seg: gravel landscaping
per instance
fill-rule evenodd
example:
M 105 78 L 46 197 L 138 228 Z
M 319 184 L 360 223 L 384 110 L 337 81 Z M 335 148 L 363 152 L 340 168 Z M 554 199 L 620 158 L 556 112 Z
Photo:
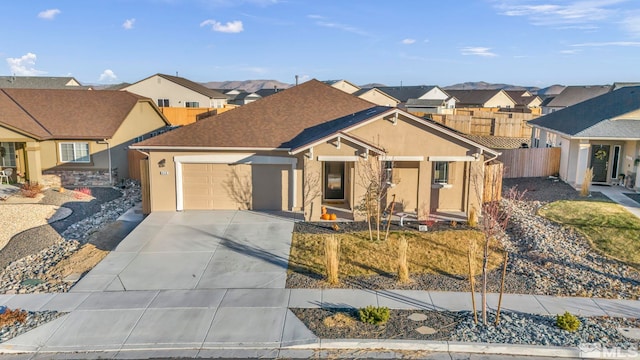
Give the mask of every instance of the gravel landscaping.
M 508 312 L 501 312 L 499 326 L 494 325 L 495 313 L 488 312 L 489 325 L 475 324 L 471 312 L 430 311 L 422 310 L 390 310 L 390 319 L 386 324 L 378 326 L 364 323 L 358 320 L 357 311 L 352 309 L 292 309 L 292 312 L 317 336 L 324 339 L 339 339 L 344 338 L 452 341 L 557 346 L 568 347 L 596 343 L 608 348 L 617 347 L 624 349 L 638 349 L 640 341 L 626 338 L 617 328 L 640 328 L 640 320 L 596 317 L 589 318 L 578 317 L 582 324 L 577 332 L 569 332 L 556 327 L 556 317 Z M 346 316 L 336 317 L 338 313 Z
M 612 260 L 592 250 L 584 237 L 576 232 L 547 220 L 537 215 L 537 209 L 549 202 L 562 199 L 611 201 L 600 193 L 594 192 L 590 198 L 581 198 L 576 190 L 565 183 L 545 178 L 505 179 L 503 187 L 505 191 L 514 186 L 520 191 L 526 191 L 522 201 L 504 202 L 512 214 L 507 233 L 502 239 L 503 245 L 510 254 L 504 292 L 513 293 L 564 296 L 587 296 L 624 299 L 638 299 L 640 295 L 640 273 L 635 269 L 618 261 Z M 468 281 L 464 278 L 440 274 L 412 275 L 410 284 L 398 284 L 395 274 L 381 274 L 376 276 L 343 278 L 338 286 L 330 287 L 381 289 L 406 289 L 452 291 L 469 291 Z M 329 287 L 320 275 L 301 272 L 289 272 L 286 287 L 295 288 L 316 288 Z M 295 227 L 294 231 L 321 233 L 332 232 L 330 225 L 319 223 L 314 224 L 302 223 Z M 489 273 L 489 292 L 495 292 L 499 289 L 500 271 L 495 270 Z M 339 224 L 341 231 L 364 225 Z M 446 229 L 447 223 L 438 225 Z

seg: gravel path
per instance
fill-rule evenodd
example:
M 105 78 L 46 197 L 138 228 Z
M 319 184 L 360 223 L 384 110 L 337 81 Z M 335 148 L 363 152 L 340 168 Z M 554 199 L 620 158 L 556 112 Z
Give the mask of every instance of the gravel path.
M 504 246 L 510 253 L 507 276 L 505 280 L 505 293 L 537 294 L 563 296 L 589 296 L 607 298 L 634 299 L 640 298 L 640 274 L 636 269 L 614 260 L 609 259 L 593 251 L 584 237 L 568 228 L 564 228 L 535 214 L 538 208 L 551 201 L 562 199 L 582 200 L 576 190 L 564 183 L 544 178 L 530 178 L 526 179 L 505 179 L 504 184 L 505 191 L 514 186 L 520 191 L 527 190 L 523 201 L 505 203 L 511 213 L 511 219 L 506 235 L 502 240 Z M 373 276 L 341 279 L 341 285 L 330 287 L 382 289 L 405 289 L 451 291 L 469 291 L 468 281 L 464 278 L 441 274 L 412 275 L 412 283 L 399 285 L 393 273 Z M 320 275 L 296 272 L 288 274 L 287 288 L 316 288 L 329 287 Z M 500 269 L 489 272 L 489 292 L 495 292 L 499 290 Z M 296 227 L 293 231 L 318 232 L 331 231 L 320 226 L 302 225 Z M 608 200 L 605 196 L 599 193 L 593 193 L 589 199 Z

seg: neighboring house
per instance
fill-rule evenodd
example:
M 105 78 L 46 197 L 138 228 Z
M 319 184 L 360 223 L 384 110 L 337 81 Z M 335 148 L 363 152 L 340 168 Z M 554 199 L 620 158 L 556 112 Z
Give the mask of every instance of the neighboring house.
M 383 106 L 395 107 L 399 105 L 400 101 L 385 93 L 376 88 L 364 88 L 366 89 L 361 89 L 351 94 L 365 100 L 369 101 L 375 104 Z
M 154 100 L 158 106 L 173 125 L 184 125 L 190 123 L 195 122 L 198 114 L 216 109 L 223 109 L 227 103 L 227 96 L 215 90 L 210 89 L 200 84 L 184 78 L 180 77 L 162 74 L 156 74 L 120 89 L 131 92 Z M 165 108 L 172 109 L 165 111 Z
M 593 182 L 600 184 L 617 184 L 620 173 L 625 175 L 626 184 L 638 190 L 640 186 L 638 166 L 640 162 L 640 87 L 624 87 L 540 117 L 528 123 L 533 126 L 532 147 L 561 147 L 560 178 L 571 185 L 577 186 L 583 183 L 586 169 L 593 168 Z
M 263 97 L 253 92 L 249 92 L 239 89 L 234 89 L 230 90 L 216 90 L 227 95 L 227 100 L 228 104 L 240 106 L 245 105 L 254 101 L 258 100 Z
M 84 90 L 89 90 L 92 88 L 88 86 L 82 86 L 74 77 L 57 77 L 35 76 L 0 76 L 0 88 L 16 88 L 39 89 L 61 89 Z
M 280 89 L 276 87 L 272 88 L 265 88 L 255 91 L 254 93 L 264 98 L 268 96 L 270 96 L 282 91 L 287 90 L 284 88 Z
M 624 87 L 636 86 L 640 86 L 640 82 L 614 82 L 611 88 L 611 91 L 614 91 Z
M 360 87 L 346 80 L 326 80 L 328 81 L 324 81 L 324 83 L 341 90 L 347 93 L 352 94 L 361 89 Z
M 328 81 L 324 81 L 324 83 L 347 93 L 378 105 L 396 107 L 400 102 L 400 101 L 376 88 L 361 88 L 345 80 L 330 80 Z
M 367 185 L 363 180 L 370 164 L 379 164 L 392 174 L 388 200 L 395 194 L 396 208 L 424 219 L 433 212 L 451 212 L 464 215 L 472 208 L 478 209 L 483 182 L 484 161 L 497 157 L 498 153 L 464 137 L 450 129 L 393 107 L 377 106 L 314 79 L 258 101 L 130 146 L 149 154 L 150 205 L 152 211 L 174 211 L 208 209 L 244 209 L 290 211 L 304 211 L 307 219 L 318 220 L 323 206 L 347 219 L 360 219 L 364 216 L 357 211 L 364 197 Z
M 566 86 L 563 91 L 549 100 L 541 104 L 542 108 L 542 114 L 549 114 L 556 111 L 579 103 L 611 91 L 612 86 L 608 85 L 600 86 L 602 85 L 596 85 L 592 86 Z
M 169 123 L 151 100 L 128 92 L 116 91 L 90 91 L 35 89 L 0 89 L 0 145 L 3 149 L 0 166 L 14 168 L 14 176 L 20 174 L 21 180 L 52 186 L 109 186 L 128 176 L 127 147 L 135 141 L 139 141 L 164 130 Z
M 450 114 L 456 106 L 456 99 L 446 92 L 437 86 L 427 86 L 422 85 L 418 86 L 382 87 L 376 88 L 401 102 L 398 107 L 405 109 L 410 112 L 423 113 Z
M 535 111 L 532 109 L 539 109 L 542 102 L 541 98 L 533 94 L 527 90 L 506 90 L 507 95 L 515 102 L 515 109 L 522 109 L 530 111 Z
M 515 101 L 503 90 L 499 89 L 492 90 L 490 89 L 474 89 L 472 90 L 447 90 L 447 93 L 457 99 L 456 108 L 475 108 L 498 109 L 507 109 L 514 108 L 516 105 Z

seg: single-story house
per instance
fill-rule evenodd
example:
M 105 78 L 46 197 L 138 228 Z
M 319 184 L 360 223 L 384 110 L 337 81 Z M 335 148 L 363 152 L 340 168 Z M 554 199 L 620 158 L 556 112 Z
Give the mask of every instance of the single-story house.
M 532 127 L 532 147 L 561 147 L 559 178 L 572 185 L 578 186 L 583 183 L 586 169 L 593 168 L 593 184 L 617 184 L 623 174 L 626 186 L 640 190 L 640 174 L 639 170 L 640 160 L 640 86 L 621 88 L 540 117 L 529 122 Z
M 381 91 L 398 100 L 399 102 L 398 107 L 402 108 L 410 112 L 421 113 L 452 114 L 455 107 L 457 99 L 439 87 L 434 85 L 419 85 L 417 86 L 383 87 L 376 87 Z
M 613 89 L 611 85 L 589 85 L 587 86 L 567 86 L 558 94 L 541 104 L 542 110 L 542 114 L 549 114 L 598 96 L 609 92 Z
M 397 208 L 422 218 L 433 212 L 451 212 L 466 214 L 470 209 L 479 207 L 485 161 L 495 158 L 499 153 L 467 139 L 451 129 L 418 117 L 397 108 L 380 106 L 348 94 L 316 80 L 311 80 L 258 101 L 135 144 L 130 147 L 148 153 L 151 211 L 176 211 L 206 209 L 238 209 L 304 211 L 307 219 L 318 220 L 323 206 L 340 213 L 340 217 L 350 219 L 363 218 L 357 210 L 366 193 L 365 175 L 378 165 L 388 176 L 388 200 L 394 195 Z
M 15 88 L 38 89 L 59 89 L 82 90 L 88 90 L 93 88 L 90 86 L 83 86 L 78 80 L 73 77 L 62 77 L 40 76 L 0 76 L 0 88 Z
M 97 186 L 114 184 L 117 180 L 128 177 L 128 145 L 163 131 L 170 124 L 151 100 L 128 92 L 110 91 L 33 89 L 0 89 L 0 147 L 2 151 L 0 162 L 1 168 L 13 168 L 13 181 L 23 180 L 51 186 Z

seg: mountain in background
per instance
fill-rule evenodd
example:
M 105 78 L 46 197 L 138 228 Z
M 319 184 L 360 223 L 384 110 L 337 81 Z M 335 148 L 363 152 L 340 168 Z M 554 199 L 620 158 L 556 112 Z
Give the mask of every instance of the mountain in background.
M 213 89 L 239 89 L 244 90 L 248 92 L 254 92 L 261 89 L 273 89 L 275 86 L 279 89 L 285 89 L 290 87 L 293 85 L 284 83 L 274 80 L 246 80 L 244 81 L 221 81 L 223 82 L 216 81 L 206 82 L 201 84 L 208 88 Z
M 533 93 L 536 93 L 541 89 L 537 87 L 520 86 L 508 84 L 494 83 L 489 83 L 481 81 L 479 82 L 468 82 L 451 85 L 443 88 L 445 91 L 448 90 L 495 90 L 499 89 L 506 90 L 528 90 Z

